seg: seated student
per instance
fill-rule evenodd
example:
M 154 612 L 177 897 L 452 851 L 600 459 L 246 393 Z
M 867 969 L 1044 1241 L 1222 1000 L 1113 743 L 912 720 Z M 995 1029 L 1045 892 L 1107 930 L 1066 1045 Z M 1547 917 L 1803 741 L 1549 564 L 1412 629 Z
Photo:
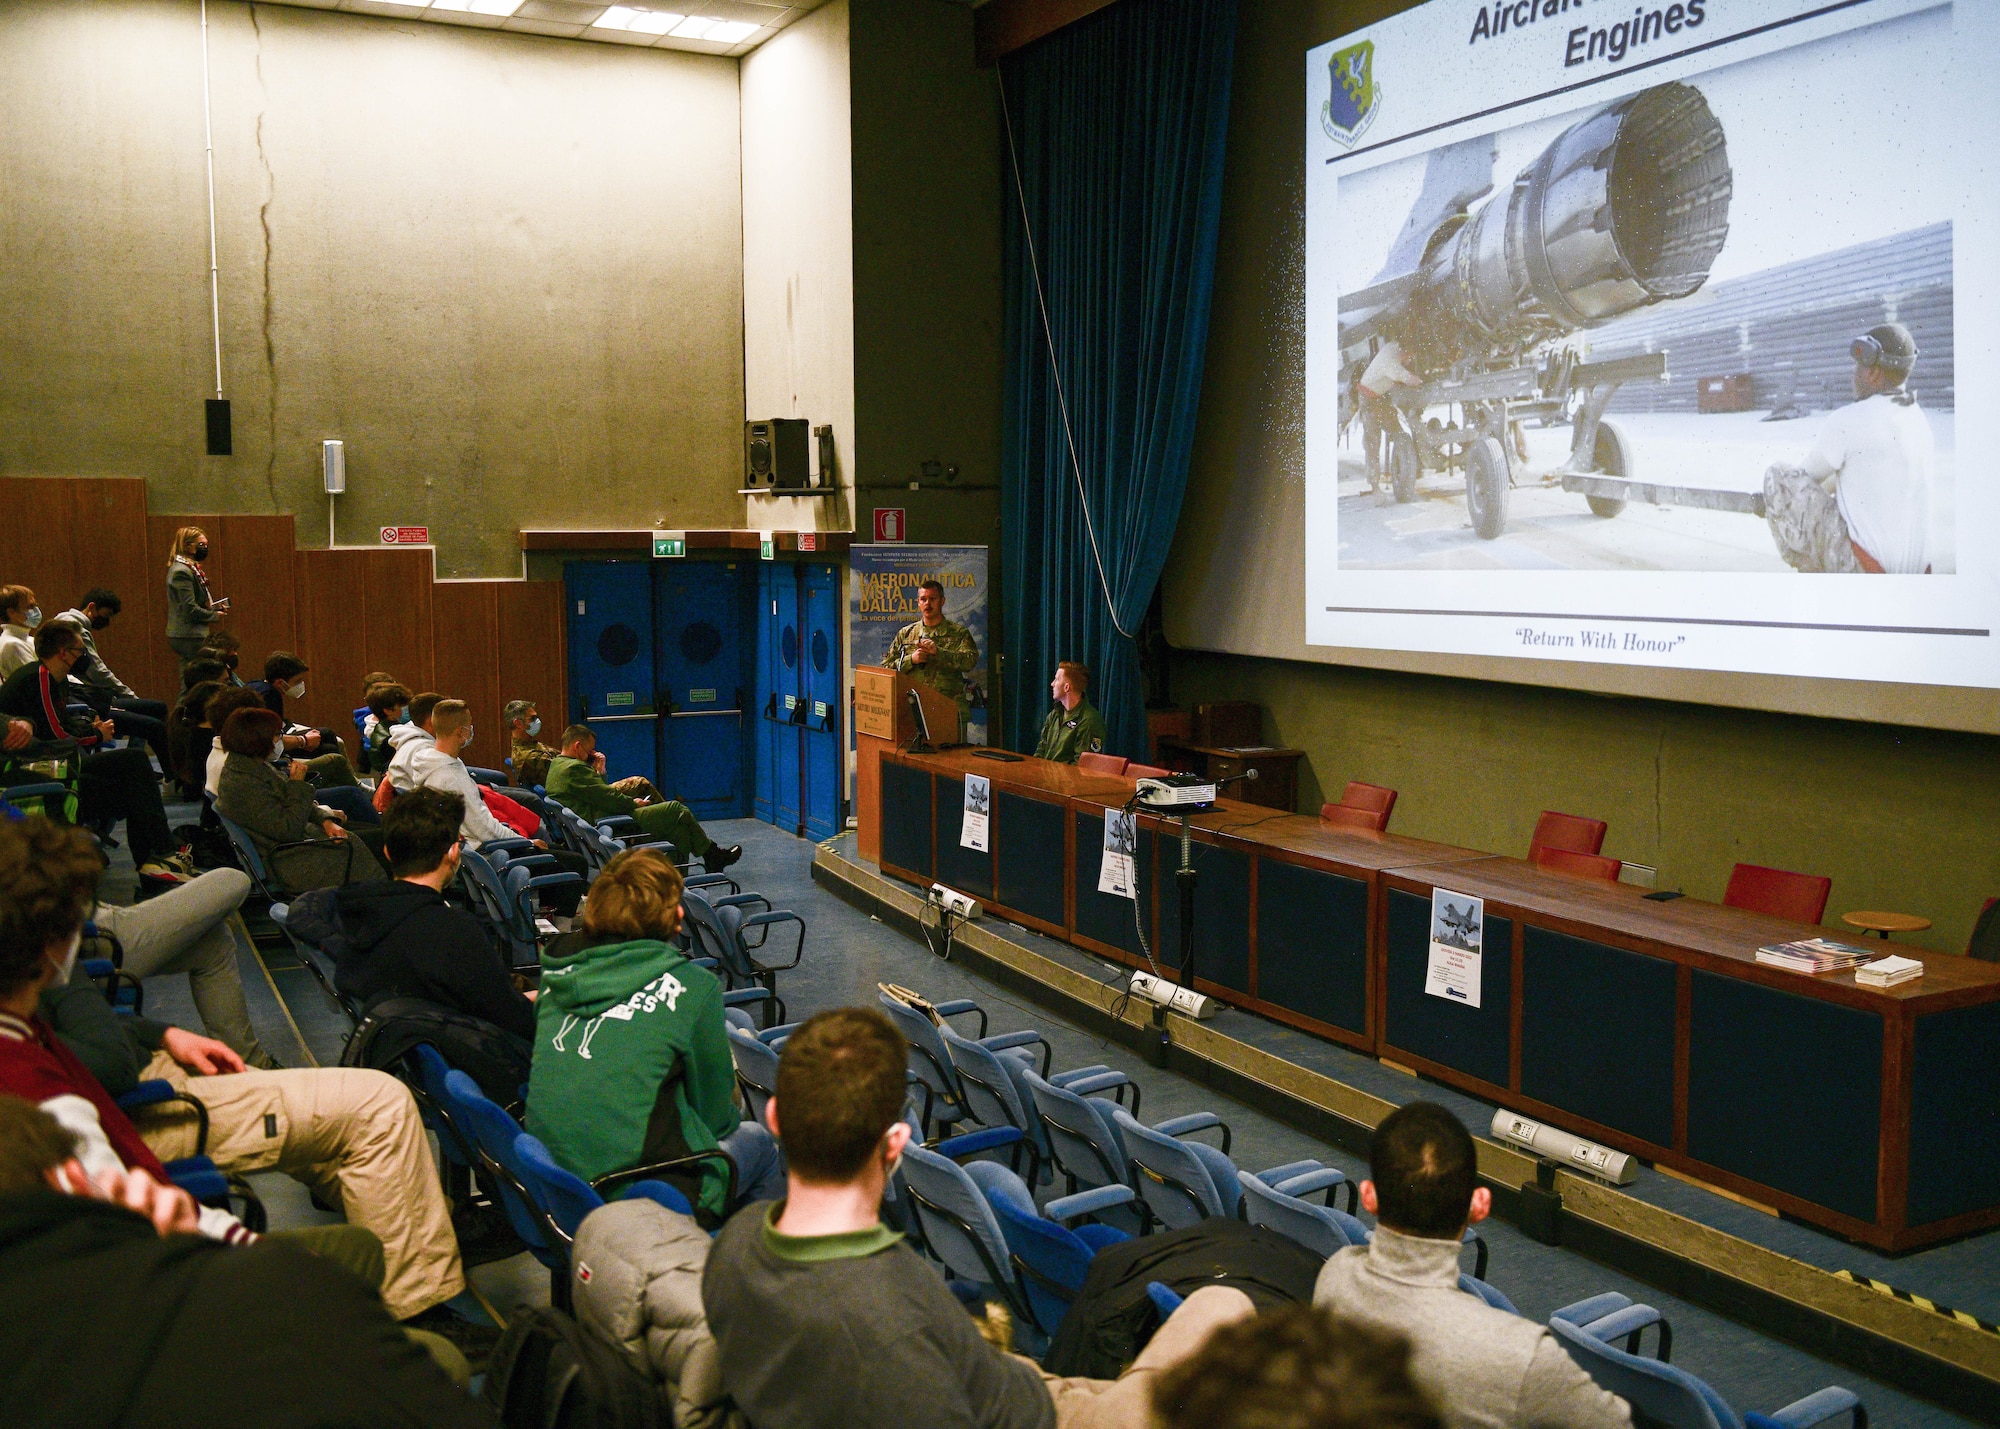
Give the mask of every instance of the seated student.
M 193 872 L 178 855 L 166 818 L 159 781 L 145 749 L 102 750 L 97 747 L 116 733 L 108 720 L 76 720 L 73 725 L 63 709 L 61 693 L 66 679 L 84 655 L 81 636 L 72 625 L 52 621 L 36 631 L 37 662 L 19 668 L 0 687 L 0 713 L 31 724 L 35 738 L 45 741 L 73 738 L 83 750 L 79 786 L 79 815 L 85 823 L 124 818 L 131 855 L 141 873 L 171 882 L 182 881 Z
M 551 762 L 545 788 L 548 797 L 559 801 L 590 823 L 621 815 L 633 817 L 648 838 L 669 840 L 683 853 L 702 858 L 706 871 L 718 872 L 734 864 L 742 855 L 741 845 L 722 846 L 713 842 L 685 804 L 678 801 L 634 797 L 605 782 L 601 772 L 602 758 L 595 753 L 595 737 L 587 725 L 568 726 L 561 736 L 561 753 Z
M 386 772 L 395 751 L 391 743 L 391 735 L 396 727 L 407 722 L 412 695 L 406 687 L 391 680 L 372 685 L 366 693 L 364 702 L 369 711 L 362 729 L 363 758 L 368 773 L 377 778 Z
M 64 611 L 55 618 L 76 626 L 82 635 L 86 657 L 72 674 L 72 683 L 81 689 L 81 697 L 102 715 L 109 716 L 118 735 L 140 739 L 151 749 L 164 772 L 170 768 L 166 734 L 167 706 L 161 702 L 141 698 L 103 663 L 95 643 L 95 634 L 107 629 L 122 609 L 122 602 L 115 592 L 103 587 L 92 587 L 76 608 Z
M 675 943 L 680 929 L 683 882 L 677 868 L 656 852 L 639 848 L 612 857 L 594 881 L 580 927 L 545 948 L 526 1129 L 544 1142 L 558 1162 L 587 1180 L 721 1146 L 737 1162 L 738 1201 L 776 1192 L 784 1176 L 774 1143 L 762 1125 L 740 1118 L 720 982 L 712 972 L 691 963 Z M 726 1215 L 727 1171 L 712 1161 L 698 1170 L 667 1174 L 711 1225 Z
M 368 1277 L 380 1274 L 380 1249 L 366 1234 L 344 1226 L 281 1235 L 234 1247 L 189 1240 L 198 1212 L 186 1193 L 141 1170 L 85 1169 L 78 1139 L 51 1116 L 16 1097 L 0 1097 L 0 1297 L 18 1330 L 0 1343 L 0 1414 L 10 1426 L 106 1429 L 123 1424 L 252 1424 L 277 1429 L 311 1426 L 491 1426 L 491 1417 L 453 1379 L 469 1373 L 462 1355 L 429 1335 L 413 1335 L 390 1319 Z
M 1438 1104 L 1416 1101 L 1394 1111 L 1376 1127 L 1370 1148 L 1371 1178 L 1360 1185 L 1361 1202 L 1379 1221 L 1370 1245 L 1343 1249 L 1328 1260 L 1315 1286 L 1314 1303 L 1339 1315 L 1406 1335 L 1412 1344 L 1411 1376 L 1437 1405 L 1451 1429 L 1623 1429 L 1632 1422 L 1626 1402 L 1598 1387 L 1544 1325 L 1488 1306 L 1458 1289 L 1460 1244 L 1464 1228 L 1488 1216 L 1492 1192 L 1476 1184 L 1474 1142 L 1456 1116 Z
M 240 639 L 234 632 L 212 626 L 199 654 L 211 658 L 224 665 L 226 673 L 222 678 L 224 683 L 236 688 L 248 687 L 239 674 L 240 654 Z
M 1153 1388 L 1153 1406 L 1160 1429 L 1443 1429 L 1443 1420 L 1409 1375 L 1410 1346 L 1404 1337 L 1338 1318 L 1312 1305 L 1289 1305 L 1217 1329 L 1202 1350 L 1159 1377 Z
M 123 949 L 122 971 L 140 979 L 185 973 L 196 1010 L 206 1031 L 229 1047 L 249 1066 L 270 1070 L 280 1066 L 261 1045 L 249 1019 L 232 920 L 253 886 L 247 875 L 232 867 L 205 871 L 184 884 L 126 907 L 99 902 L 90 916 L 98 932 L 115 937 Z
M 0 1090 L 42 1105 L 74 1131 L 102 1140 L 126 1167 L 139 1166 L 158 1176 L 158 1163 L 193 1154 L 198 1121 L 183 1104 L 140 1111 L 138 1127 L 110 1100 L 141 1080 L 164 1079 L 198 1097 L 208 1112 L 207 1152 L 227 1174 L 277 1170 L 296 1177 L 381 1239 L 389 1267 L 382 1297 L 398 1318 L 409 1318 L 460 1293 L 464 1283 L 449 1216 L 417 1108 L 407 1088 L 384 1073 L 352 1067 L 249 1071 L 225 1044 L 145 1019 L 117 1016 L 93 987 L 70 978 L 80 924 L 93 896 L 102 859 L 82 832 L 35 817 L 0 824 Z
M 1151 1382 L 1166 1367 L 1196 1351 L 1214 1327 L 1254 1313 L 1248 1296 L 1233 1287 L 1207 1286 L 1190 1295 L 1118 1381 L 1059 1379 L 990 1346 L 938 1273 L 878 1220 L 883 1190 L 912 1133 L 903 1118 L 908 1048 L 887 1018 L 875 1009 L 840 1008 L 815 1015 L 786 1041 L 767 1117 L 785 1149 L 789 1169 L 786 1199 L 750 1207 L 722 1227 L 705 1266 L 701 1298 L 721 1355 L 723 1384 L 736 1404 L 759 1429 L 888 1429 L 919 1425 L 991 1426 L 995 1429 L 1145 1425 Z
M 508 970 L 479 921 L 443 898 L 459 871 L 463 801 L 459 794 L 423 787 L 398 798 L 383 818 L 385 849 L 395 881 L 344 887 L 333 903 L 346 946 L 336 969 L 336 987 L 368 1009 L 391 997 L 419 998 L 482 1019 L 518 1039 L 524 1069 L 537 1024 L 532 998 L 516 990 Z
M 400 792 L 428 786 L 458 794 L 465 805 L 461 833 L 468 847 L 476 849 L 489 840 L 516 838 L 517 832 L 500 821 L 489 808 L 484 793 L 460 757 L 476 736 L 469 710 L 461 700 L 439 700 L 429 711 L 427 736 L 400 742 L 385 778 Z M 549 889 L 546 902 L 560 916 L 573 916 L 584 892 L 582 883 Z M 560 870 L 584 874 L 588 866 L 582 855 L 566 850 L 550 850 L 545 840 L 535 838 L 534 846 L 554 858 Z M 421 696 L 411 706 L 418 709 Z
M 283 723 L 267 709 L 249 708 L 231 712 L 217 740 L 227 754 L 217 783 L 216 812 L 241 828 L 255 844 L 273 879 L 292 892 L 353 882 L 386 880 L 386 867 L 379 862 L 380 828 L 348 828 L 337 811 L 317 802 L 301 761 L 289 760 L 289 778 L 271 766 Z M 279 845 L 324 844 L 324 849 L 289 848 L 273 859 Z M 351 851 L 340 847 L 351 839 L 361 846 Z
M 309 762 L 313 782 L 317 785 L 332 783 L 356 785 L 360 782 L 343 754 L 344 747 L 337 731 L 296 723 L 287 716 L 287 700 L 303 700 L 306 689 L 305 677 L 310 667 L 296 654 L 279 650 L 266 658 L 264 679 L 248 685 L 259 693 L 267 707 L 284 722 L 286 750 Z M 334 762 L 334 755 L 340 755 L 339 764 Z
M 34 633 L 42 623 L 42 613 L 32 589 L 21 585 L 0 585 L 0 682 L 37 659 L 33 645 Z
M 210 754 L 214 748 L 214 732 L 208 721 L 207 709 L 210 702 L 229 687 L 215 681 L 203 681 L 184 691 L 165 721 L 168 756 L 164 766 L 186 797 L 193 797 L 202 790 Z
M 533 701 L 517 699 L 509 702 L 502 712 L 510 727 L 513 782 L 518 786 L 528 788 L 545 785 L 550 762 L 560 751 L 538 741 L 544 723 Z M 598 766 L 601 773 L 601 758 Z
M 219 733 L 235 710 L 247 708 L 262 709 L 261 696 L 245 687 L 219 686 L 206 704 L 203 722 L 209 746 L 203 765 L 202 791 L 213 801 L 218 791 L 220 778 L 228 753 L 220 742 Z M 289 777 L 289 760 L 282 771 Z
M 207 682 L 226 683 L 227 667 L 211 653 L 198 652 L 196 657 L 185 662 L 180 667 L 182 692 L 197 684 Z

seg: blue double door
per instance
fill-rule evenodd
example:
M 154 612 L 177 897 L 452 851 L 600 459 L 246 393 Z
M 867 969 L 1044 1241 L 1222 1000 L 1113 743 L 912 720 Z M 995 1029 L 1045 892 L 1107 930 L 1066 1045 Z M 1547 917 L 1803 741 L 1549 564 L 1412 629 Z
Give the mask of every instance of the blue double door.
M 837 566 L 735 560 L 578 560 L 565 565 L 572 716 L 590 725 L 606 758 L 610 778 L 642 773 L 705 819 L 751 815 L 812 838 L 830 836 L 841 824 L 840 578 Z
M 842 590 L 839 567 L 830 563 L 761 563 L 758 578 L 756 817 L 815 840 L 830 837 L 843 825 L 843 719 Z

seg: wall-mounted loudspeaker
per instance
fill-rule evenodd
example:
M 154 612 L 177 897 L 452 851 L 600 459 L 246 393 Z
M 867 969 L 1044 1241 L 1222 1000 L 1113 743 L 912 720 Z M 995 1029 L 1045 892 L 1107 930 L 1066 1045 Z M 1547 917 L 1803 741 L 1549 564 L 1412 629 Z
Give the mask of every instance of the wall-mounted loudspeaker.
M 783 418 L 745 422 L 746 487 L 785 489 L 803 489 L 809 485 L 809 422 L 801 418 Z
M 229 399 L 213 398 L 205 400 L 206 453 L 210 456 L 228 456 L 233 455 L 231 411 Z
M 323 490 L 330 495 L 343 494 L 346 486 L 344 444 L 343 440 L 325 440 L 322 445 L 323 461 Z

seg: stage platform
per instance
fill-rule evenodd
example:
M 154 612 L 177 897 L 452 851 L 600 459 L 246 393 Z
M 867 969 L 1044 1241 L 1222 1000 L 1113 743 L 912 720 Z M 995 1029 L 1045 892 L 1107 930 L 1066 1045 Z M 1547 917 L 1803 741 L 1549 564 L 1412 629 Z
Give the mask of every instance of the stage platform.
M 2000 1419 L 2000 1256 L 2000 1231 L 1988 1231 L 1892 1256 L 1642 1163 L 1637 1183 L 1621 1189 L 1558 1169 L 1561 1245 L 1759 1330 L 1987 1423 Z M 1397 1105 L 1420 1097 L 1449 1105 L 1479 1134 L 1491 1119 L 1494 1104 L 1274 1019 L 1229 1006 L 1209 1023 L 1171 1017 L 1173 1069 L 1354 1154 L 1364 1155 L 1372 1126 Z M 958 929 L 952 957 L 1038 1003 L 1137 1048 L 1149 1038 L 1152 1008 L 1124 996 L 1128 967 L 1018 925 L 990 918 Z M 851 832 L 817 846 L 813 880 L 841 898 L 911 933 L 936 920 L 918 890 L 860 857 Z M 1534 1157 L 1479 1135 L 1480 1175 L 1495 1191 L 1496 1213 L 1518 1224 L 1519 1186 L 1537 1179 Z

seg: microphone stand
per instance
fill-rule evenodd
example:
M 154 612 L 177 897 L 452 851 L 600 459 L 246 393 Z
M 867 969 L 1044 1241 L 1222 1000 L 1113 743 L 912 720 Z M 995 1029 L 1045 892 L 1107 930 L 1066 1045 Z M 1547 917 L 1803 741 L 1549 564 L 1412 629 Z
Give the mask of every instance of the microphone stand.
M 1178 988 L 1191 990 L 1195 957 L 1195 907 L 1198 873 L 1192 862 L 1191 819 L 1195 813 L 1211 811 L 1214 805 L 1194 808 L 1182 807 L 1176 810 L 1179 822 L 1179 866 L 1175 873 L 1178 906 L 1180 962 Z M 1162 1069 L 1167 1067 L 1172 1038 L 1166 1020 L 1167 1007 L 1155 1003 L 1152 1018 L 1153 1036 L 1147 1041 L 1146 1054 L 1151 1064 Z M 1224 785 L 1236 781 L 1254 782 L 1261 776 L 1253 766 L 1238 774 L 1216 781 L 1218 790 Z

